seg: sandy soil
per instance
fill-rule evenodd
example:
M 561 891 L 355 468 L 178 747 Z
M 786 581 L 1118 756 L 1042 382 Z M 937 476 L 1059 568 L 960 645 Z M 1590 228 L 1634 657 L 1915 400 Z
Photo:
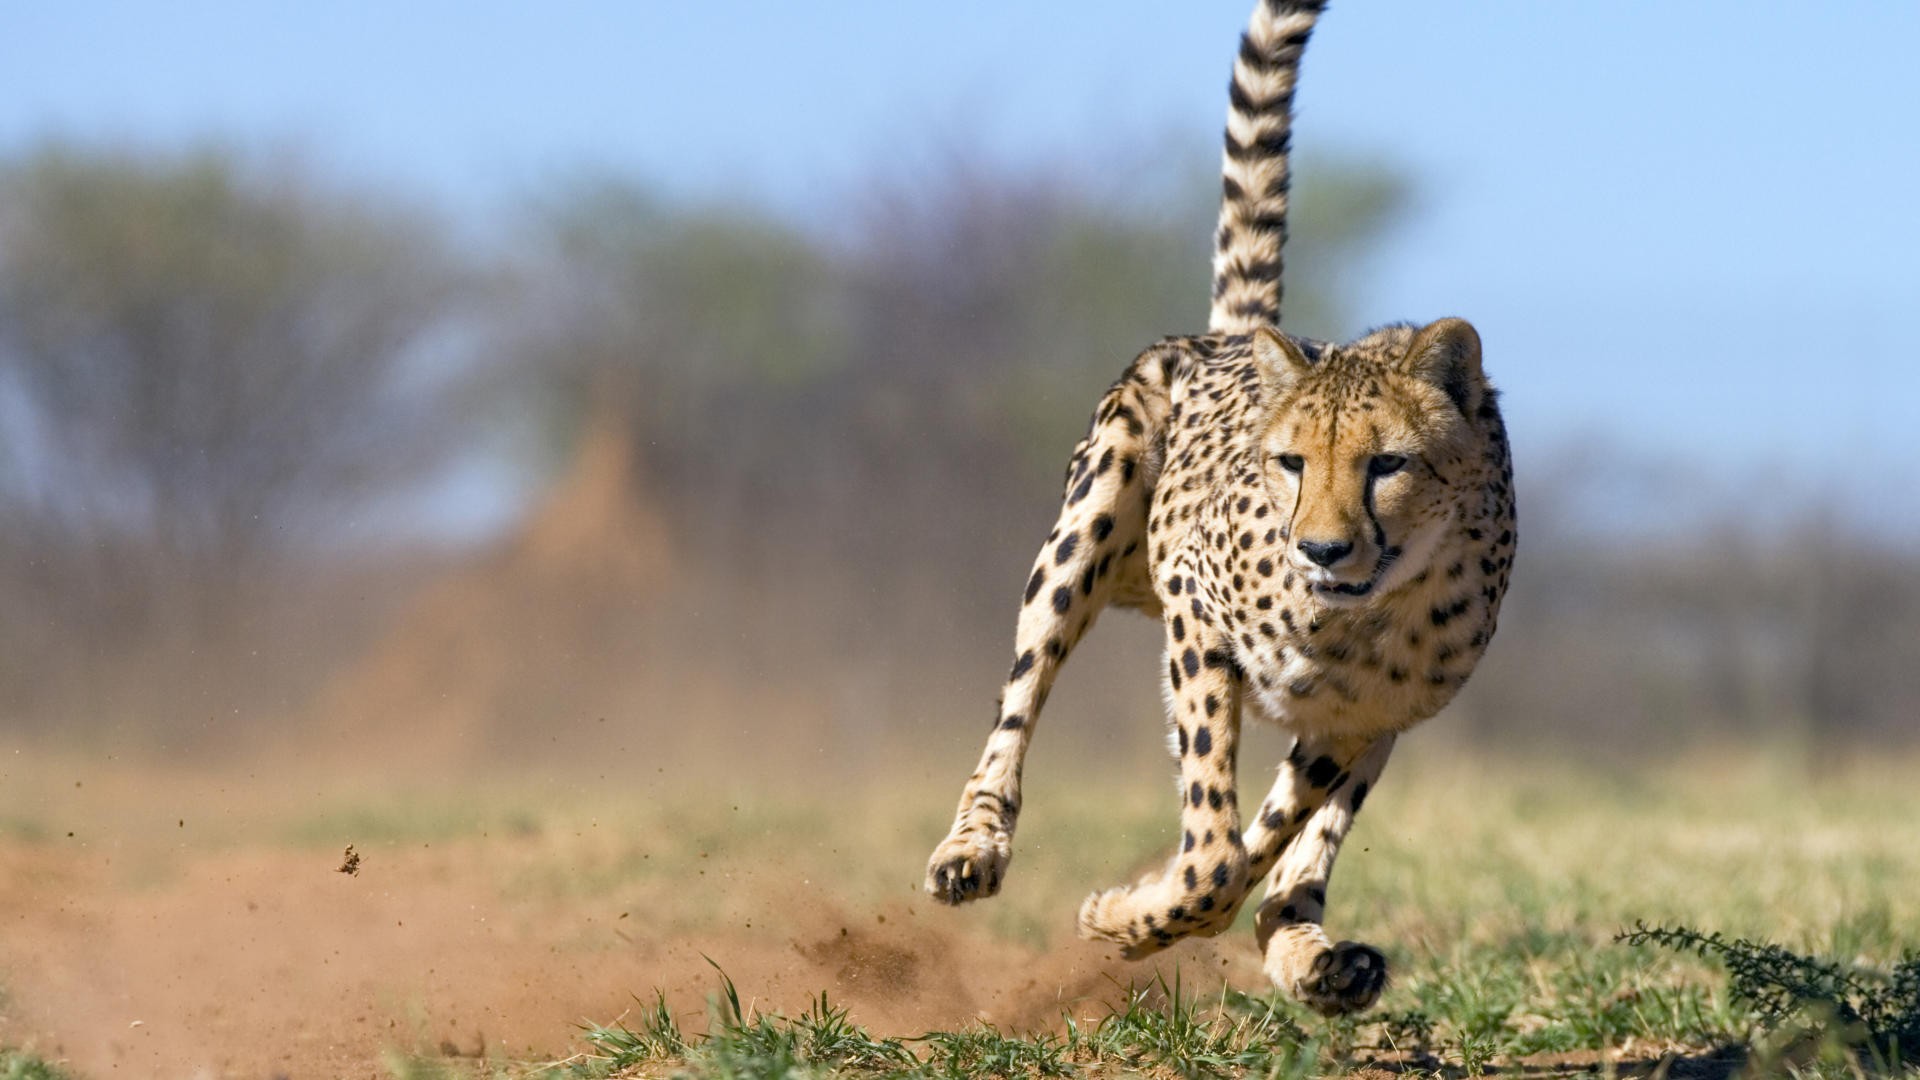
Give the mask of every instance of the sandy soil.
M 658 987 L 695 1030 L 719 981 L 704 957 L 713 957 L 759 1007 L 798 1011 L 822 988 L 877 1032 L 911 1034 L 981 1019 L 1012 1028 L 1053 1027 L 1065 1009 L 1102 1016 L 1127 980 L 1152 978 L 1153 966 L 1123 963 L 1093 946 L 1070 941 L 1041 953 L 996 940 L 976 919 L 914 900 L 856 909 L 773 867 L 713 867 L 729 893 L 725 911 L 740 924 L 688 933 L 662 931 L 646 909 L 701 904 L 673 882 L 619 898 L 569 899 L 501 886 L 538 853 L 539 838 L 522 837 L 370 853 L 355 876 L 340 873 L 338 852 L 247 850 L 135 859 L 50 843 L 0 843 L 0 1038 L 93 1076 L 384 1077 L 383 1054 L 397 1052 L 544 1060 L 571 1054 L 578 1023 L 612 1021 Z M 1203 970 L 1257 983 L 1251 952 L 1196 941 L 1174 952 L 1189 986 Z

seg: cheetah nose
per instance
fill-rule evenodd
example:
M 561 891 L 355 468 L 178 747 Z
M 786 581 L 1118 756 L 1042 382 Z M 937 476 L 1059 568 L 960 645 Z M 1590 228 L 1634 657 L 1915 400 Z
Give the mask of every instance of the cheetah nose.
M 1300 540 L 1296 547 L 1314 563 L 1322 567 L 1330 567 L 1351 553 L 1354 545 L 1348 541 L 1319 542 L 1308 540 Z

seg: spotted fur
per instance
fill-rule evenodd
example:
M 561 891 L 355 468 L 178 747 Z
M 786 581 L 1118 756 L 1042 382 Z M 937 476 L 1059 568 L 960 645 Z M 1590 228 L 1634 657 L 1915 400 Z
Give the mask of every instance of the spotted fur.
M 1020 807 L 1022 762 L 1056 671 L 1107 604 L 1137 609 L 1163 622 L 1171 741 L 1178 762 L 1181 840 L 1165 867 L 1142 881 L 1089 896 L 1078 914 L 1081 934 L 1119 944 L 1128 956 L 1144 956 L 1185 936 L 1225 930 L 1259 878 L 1268 886 L 1254 923 L 1271 979 L 1329 1014 L 1369 1007 L 1387 981 L 1386 958 L 1370 946 L 1330 940 L 1321 927 L 1331 869 L 1350 824 L 1379 779 L 1397 734 L 1438 712 L 1464 684 L 1493 635 L 1514 552 L 1514 504 L 1507 444 L 1495 394 L 1482 373 L 1480 337 L 1464 320 L 1444 319 L 1426 326 L 1391 325 L 1343 345 L 1296 339 L 1269 327 L 1165 339 L 1140 354 L 1102 399 L 1068 466 L 1061 512 L 1025 583 L 1011 669 L 979 766 L 966 783 L 952 829 L 930 859 L 926 889 L 953 904 L 994 895 L 1003 884 Z M 1241 717 L 1247 707 L 1296 735 L 1271 792 L 1248 821 L 1241 818 L 1236 773 Z M 1292 67 L 1317 5 L 1259 2 L 1247 40 L 1285 26 Z

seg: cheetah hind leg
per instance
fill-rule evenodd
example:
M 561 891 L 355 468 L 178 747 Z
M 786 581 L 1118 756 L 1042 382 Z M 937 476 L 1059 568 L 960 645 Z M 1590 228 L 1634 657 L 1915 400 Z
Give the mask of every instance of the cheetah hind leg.
M 1012 856 L 1012 837 L 1020 809 L 1022 767 L 1037 721 L 1059 667 L 1110 600 L 1137 607 L 1152 602 L 1145 571 L 1146 520 L 1150 480 L 1149 450 L 1166 407 L 1165 388 L 1146 376 L 1149 353 L 1107 393 L 1069 464 L 1064 501 L 1057 525 L 1038 554 L 1026 586 L 1017 627 L 1014 659 L 980 762 L 965 785 L 950 833 L 932 852 L 923 886 L 936 900 L 954 905 L 997 894 Z

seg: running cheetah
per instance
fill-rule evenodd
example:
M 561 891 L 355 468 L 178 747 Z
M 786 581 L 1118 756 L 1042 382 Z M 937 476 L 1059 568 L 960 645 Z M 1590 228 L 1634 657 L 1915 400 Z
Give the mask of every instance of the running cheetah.
M 1258 0 L 1241 44 L 1232 79 L 1208 333 L 1164 339 L 1139 355 L 1102 399 L 1067 468 L 1063 509 L 1025 585 L 1013 663 L 981 762 L 965 786 L 951 834 L 932 853 L 925 889 L 950 905 L 994 895 L 1004 880 L 1019 811 L 1023 759 L 1057 669 L 1109 603 L 1161 618 L 1167 653 L 1165 684 L 1179 774 L 1181 842 L 1165 868 L 1134 884 L 1091 895 L 1078 912 L 1081 935 L 1118 943 L 1130 958 L 1149 954 L 1189 934 L 1215 935 L 1228 927 L 1258 878 L 1267 878 L 1254 926 L 1272 982 L 1328 1015 L 1371 1007 L 1387 981 L 1386 958 L 1370 945 L 1331 941 L 1322 928 L 1327 884 L 1340 844 L 1383 769 L 1398 733 L 1437 713 L 1465 683 L 1493 634 L 1515 551 L 1515 509 L 1507 440 L 1474 328 L 1461 319 L 1385 327 L 1344 345 L 1305 340 L 1276 331 L 1288 195 L 1291 106 L 1300 56 L 1323 4 L 1313 0 Z M 1247 705 L 1296 736 L 1273 789 L 1243 824 L 1235 781 L 1241 711 Z

